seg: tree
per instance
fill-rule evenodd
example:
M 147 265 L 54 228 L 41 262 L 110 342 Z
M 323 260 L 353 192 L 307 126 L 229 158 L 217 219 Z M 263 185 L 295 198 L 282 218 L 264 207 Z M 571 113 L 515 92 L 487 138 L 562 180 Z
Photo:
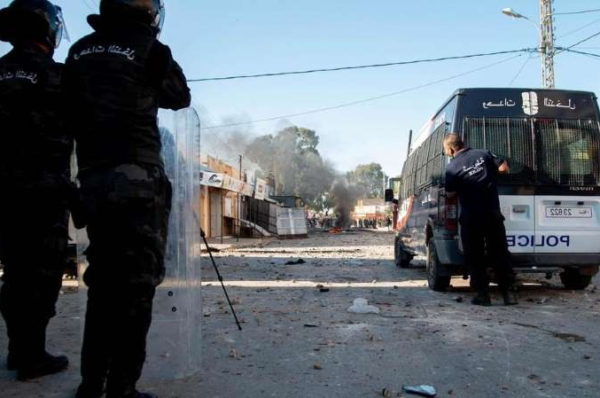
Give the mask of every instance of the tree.
M 351 183 L 362 187 L 364 195 L 370 198 L 383 198 L 385 189 L 384 186 L 384 175 L 381 164 L 375 163 L 369 163 L 371 164 L 358 165 L 354 170 L 347 173 L 347 180 Z
M 318 150 L 319 138 L 315 131 L 300 127 L 292 126 L 279 131 L 276 135 L 264 135 L 256 138 L 246 147 L 246 156 L 258 164 L 265 173 L 274 175 L 276 185 L 276 194 L 283 195 L 294 195 L 302 197 L 308 206 L 318 210 L 322 210 L 323 202 L 323 195 L 327 193 L 335 177 L 335 172 L 333 166 L 321 157 Z

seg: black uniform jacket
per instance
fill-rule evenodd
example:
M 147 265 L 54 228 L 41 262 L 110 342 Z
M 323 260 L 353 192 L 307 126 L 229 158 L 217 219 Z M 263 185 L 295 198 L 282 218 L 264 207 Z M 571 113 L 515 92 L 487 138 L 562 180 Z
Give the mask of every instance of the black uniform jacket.
M 66 64 L 63 82 L 68 111 L 67 119 L 68 129 L 75 135 L 80 172 L 130 163 L 162 166 L 160 155 L 161 144 L 157 121 L 158 108 L 178 110 L 189 106 L 191 99 L 185 76 L 178 64 L 174 61 L 169 48 L 158 41 L 150 27 L 132 20 L 118 19 L 109 20 L 93 14 L 88 19 L 95 32 L 83 38 L 72 46 Z
M 43 179 L 42 174 L 65 175 L 69 174 L 72 139 L 64 130 L 61 115 L 60 84 L 62 65 L 54 62 L 51 54 L 45 52 L 36 46 L 32 45 L 15 48 L 0 59 L 0 180 L 4 183 L 28 184 Z M 3 191 L 8 188 L 4 184 Z

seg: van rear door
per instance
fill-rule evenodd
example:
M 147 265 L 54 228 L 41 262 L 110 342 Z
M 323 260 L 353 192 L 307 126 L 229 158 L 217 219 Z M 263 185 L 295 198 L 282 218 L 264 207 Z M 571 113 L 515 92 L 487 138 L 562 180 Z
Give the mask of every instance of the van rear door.
M 600 198 L 597 193 L 600 185 L 600 133 L 597 122 L 592 120 L 561 120 L 541 119 L 534 121 L 537 139 L 538 157 L 538 181 L 540 185 L 535 201 L 537 221 L 536 225 L 535 246 L 536 253 L 600 253 Z

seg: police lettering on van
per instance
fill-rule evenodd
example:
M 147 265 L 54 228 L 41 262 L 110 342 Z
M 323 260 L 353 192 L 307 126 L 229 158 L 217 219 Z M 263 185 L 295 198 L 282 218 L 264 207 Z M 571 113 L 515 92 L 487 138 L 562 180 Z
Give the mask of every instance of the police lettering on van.
M 531 235 L 507 235 L 507 243 L 509 247 L 556 247 L 560 245 L 569 248 L 571 243 L 570 240 L 570 236 L 566 235 L 559 236 L 555 235 L 543 235 L 539 236 Z

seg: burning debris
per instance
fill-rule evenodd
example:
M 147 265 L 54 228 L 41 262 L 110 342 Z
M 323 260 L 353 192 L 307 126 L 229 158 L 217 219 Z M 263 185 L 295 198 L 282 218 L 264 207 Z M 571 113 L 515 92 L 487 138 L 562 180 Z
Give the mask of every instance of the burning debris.
M 337 216 L 335 227 L 342 229 L 348 228 L 352 225 L 351 213 L 356 203 L 356 200 L 361 196 L 362 190 L 359 186 L 351 184 L 350 185 L 346 179 L 338 179 L 331 185 L 329 197 L 335 205 L 335 212 Z

